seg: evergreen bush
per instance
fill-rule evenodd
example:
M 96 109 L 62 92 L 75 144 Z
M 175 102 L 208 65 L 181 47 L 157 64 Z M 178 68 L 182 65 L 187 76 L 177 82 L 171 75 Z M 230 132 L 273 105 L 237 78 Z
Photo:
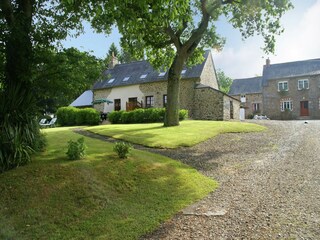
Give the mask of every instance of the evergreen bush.
M 84 138 L 82 137 L 76 141 L 70 140 L 68 143 L 68 150 L 66 154 L 67 154 L 69 160 L 78 160 L 84 157 L 85 155 L 86 148 L 87 148 L 84 142 Z
M 62 107 L 58 109 L 57 114 L 58 123 L 62 126 L 66 126 L 85 125 L 98 125 L 100 121 L 100 114 L 96 109 L 90 108 L 79 109 L 74 107 Z

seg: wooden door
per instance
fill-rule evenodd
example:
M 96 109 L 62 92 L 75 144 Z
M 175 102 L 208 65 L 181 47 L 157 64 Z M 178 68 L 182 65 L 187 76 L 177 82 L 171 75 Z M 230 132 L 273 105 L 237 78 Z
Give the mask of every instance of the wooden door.
M 308 101 L 301 101 L 300 104 L 300 116 L 309 116 L 309 108 Z

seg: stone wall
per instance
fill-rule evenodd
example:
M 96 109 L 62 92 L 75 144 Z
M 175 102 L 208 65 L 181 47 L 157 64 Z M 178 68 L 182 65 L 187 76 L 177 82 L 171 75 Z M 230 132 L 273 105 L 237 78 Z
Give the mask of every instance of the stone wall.
M 263 86 L 263 97 L 264 113 L 271 119 L 320 119 L 320 111 L 319 106 L 320 90 L 319 86 L 320 80 L 320 76 L 306 77 L 299 77 L 277 80 L 269 80 L 267 86 Z M 300 101 L 308 101 L 309 109 L 309 116 L 304 117 L 300 116 Z M 281 112 L 280 107 L 280 102 L 283 100 L 288 100 L 292 101 L 292 105 L 293 107 L 292 111 Z M 298 80 L 302 79 L 309 79 L 309 89 L 298 90 Z M 278 82 L 288 81 L 288 91 L 278 92 Z
M 103 89 L 99 90 L 95 90 L 93 94 L 93 99 L 95 100 L 103 98 L 108 98 L 109 95 L 111 91 L 111 89 Z M 103 112 L 104 110 L 104 103 L 100 103 L 102 104 L 94 104 L 94 108 L 100 112 Z M 112 100 L 111 98 L 110 100 Z
M 203 87 L 195 89 L 195 95 L 193 111 L 194 115 L 193 116 L 194 119 L 213 120 L 230 120 L 231 114 L 230 115 L 231 107 L 231 103 L 233 106 L 233 119 L 239 120 L 240 102 L 221 92 L 216 90 L 209 87 Z

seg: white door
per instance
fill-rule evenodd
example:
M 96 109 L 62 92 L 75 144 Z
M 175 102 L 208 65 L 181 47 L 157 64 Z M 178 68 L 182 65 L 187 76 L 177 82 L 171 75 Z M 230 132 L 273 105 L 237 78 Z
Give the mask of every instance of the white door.
M 245 109 L 244 108 L 240 108 L 240 120 L 244 120 L 245 118 Z

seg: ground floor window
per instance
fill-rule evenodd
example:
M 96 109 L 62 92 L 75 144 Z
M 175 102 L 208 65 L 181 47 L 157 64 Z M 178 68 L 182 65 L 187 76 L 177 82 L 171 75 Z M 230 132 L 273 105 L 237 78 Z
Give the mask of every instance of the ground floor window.
M 154 97 L 152 96 L 146 96 L 146 108 L 149 108 L 154 106 Z
M 252 106 L 253 112 L 255 113 L 260 112 L 260 103 L 253 103 Z
M 165 95 L 167 94 L 163 95 L 163 107 L 166 107 L 167 105 L 167 95 Z M 320 99 L 319 100 L 320 102 Z
M 280 103 L 280 108 L 281 112 L 283 112 L 287 110 L 292 111 L 293 107 L 292 101 L 290 100 L 282 100 Z

